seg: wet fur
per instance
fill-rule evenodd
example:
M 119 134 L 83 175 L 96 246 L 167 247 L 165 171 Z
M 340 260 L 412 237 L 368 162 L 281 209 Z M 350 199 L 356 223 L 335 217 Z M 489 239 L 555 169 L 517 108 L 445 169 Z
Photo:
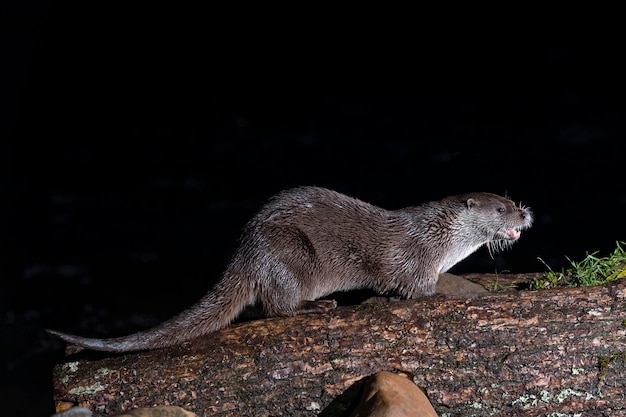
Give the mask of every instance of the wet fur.
M 127 336 L 109 339 L 90 339 L 49 330 L 65 340 L 90 349 L 109 351 L 134 351 L 175 345 L 191 339 L 226 327 L 248 306 L 260 303 L 267 316 L 288 316 L 309 312 L 325 312 L 336 306 L 331 301 L 311 302 L 334 292 L 367 288 L 382 293 L 394 293 L 404 298 L 433 295 L 439 273 L 444 272 L 482 246 L 487 245 L 491 251 L 503 250 L 514 242 L 501 232 L 509 228 L 520 231 L 532 225 L 532 212 L 508 199 L 494 194 L 474 193 L 449 197 L 419 206 L 393 210 L 386 210 L 333 191 L 317 187 L 301 187 L 284 191 L 273 197 L 247 224 L 241 238 L 240 245 L 217 285 L 195 305 L 173 318 L 153 328 Z

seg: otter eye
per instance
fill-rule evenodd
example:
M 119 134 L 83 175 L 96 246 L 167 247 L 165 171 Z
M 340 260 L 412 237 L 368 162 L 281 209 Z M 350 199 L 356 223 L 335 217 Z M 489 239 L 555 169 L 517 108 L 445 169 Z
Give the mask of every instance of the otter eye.
M 497 210 L 499 213 L 503 213 L 505 212 L 505 208 L 503 207 L 498 207 Z

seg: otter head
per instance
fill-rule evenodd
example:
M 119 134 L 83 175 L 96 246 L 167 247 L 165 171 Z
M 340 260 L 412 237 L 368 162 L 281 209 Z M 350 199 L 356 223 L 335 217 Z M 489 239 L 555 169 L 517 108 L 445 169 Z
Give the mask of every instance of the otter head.
M 465 203 L 471 216 L 472 222 L 480 232 L 486 241 L 490 254 L 500 251 L 509 247 L 520 237 L 521 231 L 531 227 L 533 220 L 533 216 L 530 209 L 521 205 L 517 205 L 509 199 L 498 195 L 486 193 L 475 193 L 467 196 Z

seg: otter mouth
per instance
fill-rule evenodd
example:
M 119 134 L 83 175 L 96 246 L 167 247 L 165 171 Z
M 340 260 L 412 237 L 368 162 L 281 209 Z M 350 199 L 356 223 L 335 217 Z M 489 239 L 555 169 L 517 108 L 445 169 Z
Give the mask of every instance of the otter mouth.
M 521 232 L 519 229 L 515 228 L 502 228 L 497 231 L 496 236 L 500 238 L 500 239 L 511 240 L 516 240 L 521 236 Z

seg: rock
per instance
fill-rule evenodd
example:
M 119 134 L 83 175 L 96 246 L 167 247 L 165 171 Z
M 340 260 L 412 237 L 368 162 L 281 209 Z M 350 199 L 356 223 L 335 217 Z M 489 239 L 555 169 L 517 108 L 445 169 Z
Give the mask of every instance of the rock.
M 464 278 L 448 273 L 439 274 L 439 279 L 436 286 L 436 293 L 447 294 L 464 294 L 473 293 L 488 292 L 483 286 L 475 283 Z
M 369 378 L 365 385 L 363 394 L 359 405 L 350 417 L 437 417 L 436 413 L 426 396 L 413 382 L 401 375 L 385 371 L 382 371 Z

